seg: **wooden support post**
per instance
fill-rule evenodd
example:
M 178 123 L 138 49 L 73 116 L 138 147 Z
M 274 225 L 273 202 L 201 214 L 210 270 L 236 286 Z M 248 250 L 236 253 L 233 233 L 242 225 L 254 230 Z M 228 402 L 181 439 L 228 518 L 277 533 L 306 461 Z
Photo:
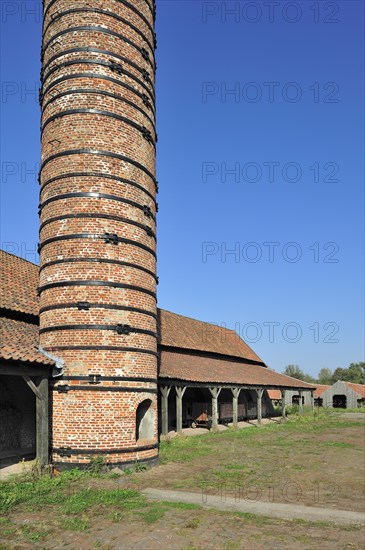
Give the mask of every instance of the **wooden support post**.
M 36 397 L 36 456 L 41 467 L 49 464 L 49 410 L 48 405 L 49 401 L 48 390 L 48 378 L 38 378 L 37 383 L 36 383 L 27 375 L 22 375 L 23 378 Z
M 187 387 L 175 387 L 176 393 L 176 429 L 177 433 L 181 433 L 182 431 L 182 398 L 185 392 L 186 388 Z
M 22 376 L 22 377 L 32 391 L 36 396 L 37 398 L 42 399 L 42 395 L 40 391 L 38 389 L 36 385 L 30 377 L 26 375 Z
M 218 425 L 218 397 L 222 388 L 214 387 L 213 388 L 209 388 L 212 398 L 212 430 L 213 430 L 217 429 Z
M 233 410 L 233 426 L 237 428 L 238 418 L 238 400 L 241 389 L 242 388 L 231 388 L 231 389 L 233 396 L 232 400 Z
M 282 408 L 282 418 L 285 419 L 286 419 L 286 407 L 285 396 L 286 392 L 285 389 L 281 389 Z
M 49 464 L 49 412 L 48 405 L 49 401 L 48 396 L 48 378 L 43 378 L 38 381 L 37 388 L 40 396 L 36 395 L 36 450 L 37 458 L 41 466 L 45 466 Z
M 299 413 L 302 414 L 303 414 L 303 391 L 301 390 L 299 390 Z
M 313 413 L 315 409 L 314 402 L 314 390 L 311 390 L 311 409 Z
M 260 425 L 262 421 L 262 402 L 263 388 L 258 388 L 257 390 L 256 388 L 257 400 L 257 421 L 258 425 Z
M 168 433 L 168 399 L 171 388 L 170 386 L 162 386 L 160 387 L 161 395 L 161 417 L 162 431 L 162 435 L 167 435 Z

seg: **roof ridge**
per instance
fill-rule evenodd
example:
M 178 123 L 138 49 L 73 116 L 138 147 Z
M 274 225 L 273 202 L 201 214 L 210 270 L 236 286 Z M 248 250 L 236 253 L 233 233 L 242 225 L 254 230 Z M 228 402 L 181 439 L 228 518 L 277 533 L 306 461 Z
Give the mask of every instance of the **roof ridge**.
M 221 325 L 215 324 L 212 322 L 204 321 L 185 315 L 180 314 L 166 309 L 164 308 L 158 308 L 158 310 L 166 312 L 176 316 L 185 318 L 191 320 L 201 323 L 206 324 L 213 326 L 216 326 L 224 330 L 226 330 L 232 332 L 236 334 L 242 339 L 238 333 L 233 329 L 225 327 Z
M 39 268 L 39 264 L 37 264 L 19 256 L 15 254 L 9 252 L 1 248 L 0 247 L 0 252 L 2 252 L 7 255 L 11 256 L 21 261 L 26 262 L 38 268 Z

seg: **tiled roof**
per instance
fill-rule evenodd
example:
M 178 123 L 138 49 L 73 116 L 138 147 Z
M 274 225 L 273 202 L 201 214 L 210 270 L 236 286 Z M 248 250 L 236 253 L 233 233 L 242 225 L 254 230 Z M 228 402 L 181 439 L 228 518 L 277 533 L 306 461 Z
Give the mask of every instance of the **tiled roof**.
M 39 326 L 16 320 L 4 318 L 0 318 L 0 332 L 1 336 L 0 345 L 0 361 L 16 361 L 34 364 L 40 366 L 54 365 L 53 362 L 37 351 L 38 347 L 38 340 Z M 0 373 L 1 375 L 1 366 Z
M 37 294 L 38 278 L 38 266 L 18 257 L 1 250 L 0 251 L 0 285 L 1 289 L 0 298 L 0 308 L 3 308 L 15 311 L 29 314 L 38 315 L 38 298 Z
M 165 310 L 159 310 L 159 319 L 160 345 L 190 350 L 202 351 L 242 358 L 258 362 L 262 364 L 264 363 L 256 354 L 238 335 L 235 331 L 218 326 L 176 314 Z
M 328 385 L 316 385 L 316 390 L 314 392 L 314 397 L 316 397 L 317 398 L 321 396 L 323 392 L 327 390 L 330 386 Z
M 272 390 L 268 390 L 268 394 L 270 399 L 273 400 L 278 400 L 282 399 L 281 392 L 280 390 L 275 390 L 276 389 Z
M 344 382 L 346 385 L 360 396 L 364 398 L 365 398 L 365 385 L 348 382 Z
M 218 358 L 214 358 L 198 355 L 193 353 L 189 354 L 166 351 L 161 351 L 160 372 L 158 377 L 194 382 L 252 385 L 262 385 L 275 387 L 298 388 L 306 388 L 311 389 L 312 385 L 276 372 L 268 368 L 236 361 L 225 360 Z

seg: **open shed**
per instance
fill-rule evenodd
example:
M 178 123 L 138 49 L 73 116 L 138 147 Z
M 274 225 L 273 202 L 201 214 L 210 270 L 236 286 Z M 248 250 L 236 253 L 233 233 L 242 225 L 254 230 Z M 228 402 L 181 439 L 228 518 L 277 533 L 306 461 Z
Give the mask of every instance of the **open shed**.
M 321 398 L 322 398 L 324 407 L 345 408 L 355 408 L 365 405 L 365 385 L 342 381 L 339 380 L 322 393 Z

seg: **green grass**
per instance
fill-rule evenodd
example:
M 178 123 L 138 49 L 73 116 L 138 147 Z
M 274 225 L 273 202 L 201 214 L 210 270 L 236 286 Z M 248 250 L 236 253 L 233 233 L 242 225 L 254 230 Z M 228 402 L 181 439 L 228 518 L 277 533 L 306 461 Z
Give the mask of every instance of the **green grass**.
M 74 469 L 68 472 L 64 472 L 57 477 L 44 476 L 34 479 L 25 475 L 11 479 L 7 481 L 0 482 L 0 513 L 10 512 L 16 506 L 23 505 L 32 510 L 38 510 L 48 505 L 62 506 L 64 513 L 77 513 L 99 504 L 110 506 L 117 504 L 132 506 L 137 499 L 139 505 L 140 496 L 136 491 L 119 489 L 109 490 L 81 487 L 84 483 L 95 477 L 102 479 L 108 478 L 111 476 L 99 474 L 98 475 Z
M 163 518 L 167 511 L 172 508 L 178 510 L 198 510 L 202 509 L 201 505 L 178 502 L 161 501 L 157 501 L 148 504 L 146 510 L 138 512 L 138 517 L 147 524 L 151 524 Z
M 162 505 L 168 508 L 174 508 L 180 510 L 201 510 L 203 506 L 196 504 L 191 503 L 177 502 L 161 501 Z
M 365 413 L 365 406 L 361 406 L 361 407 L 354 408 L 340 409 L 334 409 L 342 413 L 345 412 L 354 412 Z
M 323 445 L 328 447 L 343 448 L 352 448 L 356 447 L 354 445 L 350 443 L 333 441 L 329 441 L 327 442 L 323 442 Z
M 269 486 L 277 484 L 280 492 L 281 483 L 302 477 L 302 470 L 307 470 L 308 451 L 311 455 L 314 483 L 322 480 L 322 495 L 328 484 L 321 460 L 315 454 L 327 455 L 327 450 L 332 448 L 331 456 L 337 456 L 335 452 L 352 457 L 356 448 L 342 429 L 363 427 L 363 422 L 342 419 L 338 411 L 316 410 L 314 414 L 291 415 L 287 422 L 269 424 L 256 428 L 210 433 L 195 437 L 178 437 L 162 443 L 160 452 L 161 462 L 176 464 L 170 487 L 214 490 L 222 487 L 228 492 L 238 487 L 257 487 L 265 491 Z M 198 529 L 206 520 L 206 512 L 200 505 L 165 501 L 148 501 L 145 496 L 133 488 L 132 481 L 137 484 L 147 476 L 138 465 L 114 484 L 115 474 L 106 474 L 104 464 L 100 460 L 93 462 L 88 471 L 72 470 L 60 473 L 56 478 L 48 475 L 25 474 L 0 482 L 0 528 L 2 543 L 0 550 L 17 547 L 15 543 L 42 546 L 43 541 L 49 542 L 56 531 L 87 531 L 92 528 L 96 517 L 112 523 L 125 522 L 142 522 L 147 526 L 160 521 L 168 514 L 166 520 L 174 516 L 183 518 L 183 530 L 185 534 Z M 245 513 L 235 513 L 233 517 L 244 525 L 269 528 L 277 520 Z M 19 525 L 15 519 L 18 513 L 29 518 L 26 524 Z M 338 526 L 339 529 L 357 531 L 359 526 Z M 39 517 L 51 519 L 45 523 L 41 523 L 33 517 Z M 235 541 L 228 542 L 225 547 L 235 549 Z M 296 521 L 301 524 L 321 526 L 317 523 Z M 307 493 L 311 494 L 311 480 L 307 481 Z M 286 464 L 282 470 L 277 464 Z M 296 524 L 293 520 L 293 530 Z
M 66 517 L 61 519 L 59 524 L 62 529 L 76 531 L 86 531 L 90 526 L 90 522 L 87 518 L 83 517 Z
M 79 531 L 86 531 L 92 526 L 92 517 L 103 515 L 114 523 L 124 520 L 131 521 L 135 518 L 149 525 L 163 518 L 166 513 L 172 509 L 183 511 L 200 510 L 199 505 L 176 502 L 149 502 L 144 495 L 134 489 L 112 488 L 104 488 L 102 484 L 103 480 L 111 479 L 110 475 L 89 471 L 73 470 L 59 474 L 57 477 L 43 476 L 36 478 L 32 475 L 24 475 L 15 477 L 0 483 L 0 512 L 5 515 L 0 516 L 0 531 L 3 538 L 20 539 L 33 543 L 42 542 L 52 533 L 50 525 L 41 525 L 37 522 L 30 522 L 19 527 L 11 519 L 10 513 L 19 510 L 24 512 L 28 511 L 37 513 L 46 509 L 52 520 L 54 526 L 62 530 Z
M 21 531 L 25 538 L 30 541 L 34 542 L 38 542 L 46 539 L 49 534 L 51 533 L 50 529 L 46 528 L 41 528 L 40 529 L 39 524 L 32 524 L 28 525 L 22 525 L 21 527 Z
M 219 441 L 222 447 L 218 452 L 224 453 L 225 447 L 229 442 L 233 443 L 238 440 L 253 447 L 261 447 L 267 438 L 275 434 L 275 440 L 271 443 L 278 447 L 292 448 L 297 447 L 303 447 L 303 441 L 310 442 L 310 436 L 314 433 L 326 433 L 329 429 L 333 430 L 359 426 L 363 425 L 361 421 L 342 420 L 337 412 L 327 409 L 321 409 L 301 415 L 292 415 L 284 424 L 276 423 L 265 425 L 257 429 L 228 430 L 224 432 L 206 434 L 192 438 L 184 437 L 177 437 L 171 440 L 162 442 L 160 448 L 160 463 L 179 462 L 189 462 L 209 455 L 215 442 Z M 241 464 L 231 465 L 230 469 L 241 469 Z M 298 432 L 306 437 L 298 438 Z
M 184 437 L 177 437 L 171 440 L 161 442 L 160 449 L 160 463 L 175 462 L 189 462 L 196 458 L 202 458 L 210 454 L 211 450 L 211 446 L 210 443 L 212 439 L 222 434 L 209 433 L 204 435 L 192 438 Z M 194 449 L 192 454 L 192 448 Z

